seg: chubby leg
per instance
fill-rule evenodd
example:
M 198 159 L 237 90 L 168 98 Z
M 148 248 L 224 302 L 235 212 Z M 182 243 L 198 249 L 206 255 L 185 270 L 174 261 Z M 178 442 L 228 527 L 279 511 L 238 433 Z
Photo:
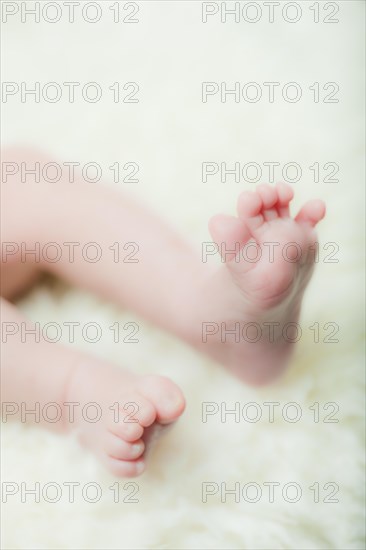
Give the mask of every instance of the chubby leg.
M 172 381 L 158 376 L 139 377 L 132 373 L 74 351 L 69 348 L 43 341 L 34 341 L 30 335 L 22 342 L 20 326 L 31 329 L 33 325 L 5 300 L 1 300 L 3 341 L 1 374 L 3 410 L 6 416 L 22 418 L 23 408 L 32 409 L 37 404 L 56 403 L 62 409 L 61 422 L 53 423 L 40 418 L 48 428 L 62 430 L 76 429 L 82 442 L 93 450 L 113 473 L 124 476 L 136 475 L 144 470 L 147 448 L 166 425 L 170 424 L 182 414 L 185 404 L 181 391 Z M 158 273 L 151 273 L 152 294 L 144 285 L 140 288 L 133 281 L 141 275 L 140 263 L 116 261 L 114 243 L 123 245 L 130 241 L 134 246 L 140 223 L 150 215 L 138 216 L 139 207 L 108 190 L 80 183 L 73 184 L 62 182 L 58 184 L 22 182 L 19 177 L 2 182 L 2 219 L 1 294 L 12 300 L 30 286 L 39 276 L 42 271 L 48 271 L 126 305 L 136 304 L 136 308 L 148 312 L 155 307 Z M 84 403 L 95 402 L 103 413 L 100 421 L 93 423 L 86 421 L 79 408 L 75 407 L 75 417 L 70 419 L 69 402 Z M 13 150 L 5 153 L 2 159 L 19 165 L 24 161 L 30 166 L 36 162 L 48 161 L 32 151 Z M 74 258 L 64 253 L 73 246 L 85 246 L 92 243 L 102 251 L 100 262 L 92 263 L 76 251 Z M 63 250 L 62 257 L 55 262 L 41 253 L 49 245 Z M 144 240 L 148 267 L 154 260 L 154 238 Z M 25 419 L 32 420 L 33 416 L 28 414 Z M 156 226 L 163 232 L 159 221 Z
M 32 265 L 33 271 L 49 271 L 77 286 L 83 287 L 134 311 L 151 321 L 187 340 L 191 339 L 191 321 L 195 303 L 200 291 L 200 286 L 196 284 L 206 272 L 199 255 L 189 243 L 154 214 L 139 204 L 126 194 L 104 186 L 77 181 L 71 183 L 64 178 L 54 184 L 44 181 L 36 182 L 30 178 L 24 183 L 18 173 L 2 182 L 2 218 L 2 261 L 5 287 L 12 287 L 11 264 Z M 3 160 L 18 166 L 23 162 L 30 170 L 38 161 L 42 166 L 51 160 L 33 151 L 9 150 L 3 153 Z
M 283 370 L 294 346 L 280 338 L 283 324 L 298 321 L 302 298 L 314 266 L 314 249 L 317 239 L 313 226 L 324 216 L 325 208 L 321 201 L 313 201 L 304 206 L 294 220 L 288 212 L 293 190 L 283 184 L 276 187 L 260 186 L 256 192 L 243 192 L 238 201 L 238 217 L 216 216 L 209 223 L 214 242 L 229 249 L 238 244 L 238 253 L 225 255 L 226 264 L 218 269 L 209 267 L 189 244 L 160 219 L 124 194 L 96 185 L 61 180 L 53 185 L 45 181 L 24 183 L 15 175 L 3 188 L 3 202 L 9 206 L 4 213 L 2 234 L 7 247 L 2 261 L 23 262 L 21 246 L 27 250 L 47 250 L 53 245 L 52 258 L 44 254 L 37 260 L 40 269 L 47 270 L 129 308 L 208 354 L 228 367 L 234 374 L 251 383 L 262 383 L 271 380 Z M 251 322 L 260 323 L 263 330 L 259 342 L 223 340 L 221 330 L 205 341 L 203 334 L 206 325 L 232 330 L 239 324 L 239 329 Z M 42 161 L 37 153 L 7 152 L 5 158 L 19 163 L 28 156 L 28 162 Z M 243 250 L 253 244 L 263 250 L 260 259 L 254 262 L 243 257 Z M 94 249 L 94 262 L 84 250 L 91 245 Z
M 35 328 L 31 322 L 23 317 L 16 307 L 1 299 L 2 339 L 1 395 L 3 419 L 39 422 L 44 426 L 62 432 L 76 430 L 82 444 L 91 449 L 108 469 L 117 476 L 134 476 L 142 473 L 146 465 L 146 451 L 152 436 L 167 425 L 172 423 L 182 414 L 185 404 L 182 393 L 174 383 L 165 377 L 155 376 L 138 376 L 133 373 L 75 351 L 70 348 L 42 340 L 36 341 L 35 335 L 20 329 L 22 323 L 28 332 Z M 40 411 L 33 414 L 25 411 Z
M 293 219 L 290 214 L 290 203 L 293 197 L 293 190 L 287 184 L 279 184 L 275 187 L 260 185 L 255 192 L 243 192 L 238 201 L 238 217 L 216 216 L 210 221 L 211 234 L 225 256 L 226 264 L 216 273 L 216 293 L 222 297 L 219 309 L 212 308 L 209 319 L 222 327 L 221 333 L 208 342 L 207 348 L 215 351 L 236 375 L 252 383 L 264 383 L 276 377 L 284 368 L 294 346 L 291 341 L 296 339 L 296 324 L 299 318 L 302 298 L 313 271 L 316 254 L 317 238 L 314 227 L 325 216 L 325 207 L 322 201 L 314 200 L 307 203 Z M 226 330 L 240 335 L 238 339 L 222 337 Z M 292 325 L 293 333 L 283 337 L 283 327 Z M 243 331 L 252 324 L 252 334 L 242 339 Z M 226 250 L 235 252 L 226 255 Z

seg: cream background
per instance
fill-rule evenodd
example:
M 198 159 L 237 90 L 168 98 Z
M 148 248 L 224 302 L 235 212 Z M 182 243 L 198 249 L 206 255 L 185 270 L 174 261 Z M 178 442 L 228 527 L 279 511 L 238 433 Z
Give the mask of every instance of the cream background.
M 328 215 L 320 227 L 321 243 L 337 242 L 339 263 L 320 262 L 307 294 L 301 325 L 305 328 L 290 370 L 279 385 L 258 391 L 242 385 L 204 358 L 134 316 L 84 293 L 51 282 L 34 289 L 19 305 L 28 316 L 41 322 L 99 321 L 107 336 L 95 345 L 78 340 L 76 346 L 140 372 L 156 372 L 170 376 L 183 388 L 189 404 L 183 418 L 152 455 L 149 470 L 139 481 L 139 504 L 113 503 L 110 486 L 114 481 L 76 443 L 24 425 L 3 425 L 2 476 L 5 481 L 34 482 L 97 481 L 103 488 L 103 500 L 91 505 L 78 498 L 70 505 L 64 496 L 58 504 L 22 502 L 15 496 L 3 507 L 3 548 L 184 548 L 257 549 L 364 548 L 363 529 L 363 331 L 362 294 L 363 244 L 364 56 L 362 47 L 364 4 L 358 1 L 340 2 L 339 24 L 313 24 L 307 2 L 301 2 L 304 14 L 300 22 L 292 25 L 277 18 L 275 23 L 220 23 L 217 17 L 202 25 L 200 2 L 140 2 L 139 25 L 112 24 L 107 2 L 103 2 L 103 19 L 93 26 L 78 19 L 74 24 L 21 23 L 17 17 L 2 27 L 3 81 L 31 82 L 98 81 L 106 88 L 114 82 L 138 81 L 141 91 L 139 104 L 114 104 L 107 93 L 100 103 L 21 103 L 13 97 L 3 107 L 3 142 L 31 144 L 49 152 L 62 161 L 97 162 L 106 168 L 116 161 L 140 164 L 140 184 L 123 184 L 197 242 L 208 241 L 207 218 L 218 210 L 233 213 L 238 192 L 255 185 L 200 181 L 201 162 L 299 162 L 303 168 L 303 179 L 296 184 L 295 210 L 306 199 L 317 196 L 327 201 Z M 301 102 L 220 103 L 217 99 L 201 104 L 201 81 L 233 82 L 298 81 L 305 91 L 314 81 L 340 83 L 339 104 L 313 104 L 309 90 Z M 305 413 L 298 424 L 260 421 L 256 424 L 212 421 L 201 423 L 201 401 L 233 402 L 297 401 Z M 302 500 L 294 505 L 279 499 L 271 505 L 263 498 L 258 504 L 221 502 L 217 496 L 201 504 L 201 481 L 300 483 L 304 490 Z M 109 325 L 132 320 L 140 324 L 140 345 L 111 344 Z M 313 424 L 308 407 L 315 403 L 338 402 L 338 424 Z M 308 486 L 315 483 L 338 482 L 339 504 L 313 503 Z M 310 324 L 336 322 L 340 327 L 338 344 L 313 344 Z M 340 166 L 339 183 L 314 183 L 308 165 L 336 161 Z M 159 242 L 155 253 L 159 261 Z

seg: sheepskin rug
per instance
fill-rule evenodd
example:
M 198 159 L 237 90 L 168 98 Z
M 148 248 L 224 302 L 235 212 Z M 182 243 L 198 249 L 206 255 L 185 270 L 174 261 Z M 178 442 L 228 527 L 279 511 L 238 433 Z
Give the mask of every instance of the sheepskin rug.
M 3 549 L 364 549 L 363 413 L 364 409 L 363 332 L 363 141 L 364 3 L 357 1 L 319 3 L 319 24 L 309 2 L 299 2 L 302 17 L 295 23 L 284 20 L 282 1 L 271 24 L 264 2 L 241 2 L 246 18 L 220 20 L 221 3 L 211 3 L 212 14 L 202 23 L 202 2 L 138 2 L 137 24 L 121 21 L 137 7 L 121 2 L 120 23 L 113 23 L 112 2 L 99 2 L 103 17 L 93 24 L 83 20 L 75 7 L 75 23 L 68 23 L 64 2 L 58 2 L 63 15 L 58 23 L 21 21 L 19 12 L 3 24 L 3 80 L 13 82 L 67 82 L 98 82 L 105 93 L 99 102 L 89 103 L 79 95 L 75 102 L 20 101 L 19 96 L 11 96 L 3 106 L 6 143 L 32 144 L 64 162 L 99 162 L 105 182 L 140 198 L 199 246 L 210 239 L 206 221 L 216 212 L 234 213 L 237 195 L 244 189 L 255 189 L 253 172 L 248 171 L 250 181 L 235 182 L 233 175 L 222 182 L 218 173 L 202 183 L 202 163 L 257 163 L 262 169 L 260 181 L 270 181 L 265 163 L 277 161 L 275 180 L 294 179 L 294 171 L 281 173 L 286 163 L 298 163 L 302 173 L 295 186 L 294 212 L 309 198 L 318 197 L 327 201 L 327 217 L 320 225 L 320 250 L 317 268 L 306 295 L 301 321 L 302 334 L 288 372 L 276 384 L 260 389 L 249 388 L 231 377 L 223 368 L 126 310 L 47 278 L 17 304 L 28 318 L 41 322 L 98 322 L 104 334 L 98 343 L 87 343 L 77 330 L 74 346 L 140 373 L 157 373 L 171 377 L 183 390 L 187 399 L 186 413 L 152 452 L 148 469 L 140 479 L 116 481 L 75 440 L 21 424 L 2 424 L 2 480 L 19 489 L 2 503 Z M 227 83 L 227 88 L 256 81 L 264 96 L 256 103 L 228 96 L 222 103 L 219 92 L 201 101 L 202 82 Z M 131 321 L 140 324 L 139 343 L 114 343 L 109 328 L 115 321 L 124 324 Z M 114 103 L 109 85 L 136 82 L 139 86 L 139 103 Z M 109 166 L 115 162 L 139 164 L 138 182 L 114 183 Z M 282 94 L 284 84 L 298 82 L 303 94 L 298 102 L 284 101 Z M 329 82 L 337 83 L 336 102 L 323 102 L 335 87 L 323 88 Z M 38 483 L 41 493 L 39 501 L 23 492 Z M 271 104 L 265 82 L 279 82 Z M 295 19 L 297 7 L 288 6 L 285 17 Z M 240 418 L 225 413 L 225 409 L 239 409 Z M 314 84 L 319 82 L 319 102 L 314 101 Z M 71 503 L 68 490 L 74 481 L 75 495 Z M 276 403 L 272 420 L 267 403 Z M 314 163 L 319 163 L 319 182 L 315 176 Z M 159 246 L 156 242 L 156 260 L 159 264 Z M 56 17 L 50 6 L 47 18 Z M 203 421 L 203 410 L 212 412 Z M 325 23 L 326 16 L 339 22 Z M 92 6 L 87 17 L 95 18 Z

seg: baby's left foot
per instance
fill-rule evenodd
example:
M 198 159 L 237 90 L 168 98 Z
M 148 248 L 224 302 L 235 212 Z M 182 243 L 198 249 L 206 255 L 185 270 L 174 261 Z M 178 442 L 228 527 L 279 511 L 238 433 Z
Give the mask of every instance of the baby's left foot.
M 221 215 L 216 216 L 210 220 L 211 235 L 220 248 L 225 265 L 214 278 L 215 296 L 220 295 L 219 302 L 212 310 L 213 318 L 206 321 L 214 321 L 211 331 L 215 332 L 215 324 L 219 325 L 220 329 L 213 344 L 213 353 L 241 378 L 254 383 L 262 383 L 275 377 L 283 368 L 293 346 L 290 342 L 294 338 L 303 294 L 312 274 L 316 254 L 317 238 L 314 227 L 326 215 L 323 201 L 315 200 L 306 203 L 295 218 L 290 217 L 289 204 L 293 197 L 293 190 L 287 184 L 278 184 L 275 188 L 268 185 L 260 185 L 255 192 L 243 192 L 238 199 L 238 218 Z M 205 344 L 210 346 L 209 328 Z M 285 339 L 282 331 L 287 326 Z
M 65 403 L 78 405 L 71 421 L 65 422 L 65 429 L 76 431 L 80 442 L 94 452 L 99 459 L 116 477 L 131 477 L 139 475 L 145 470 L 147 454 L 153 444 L 168 426 L 172 426 L 182 413 L 185 407 L 185 401 L 181 391 L 170 379 L 160 376 L 139 376 L 131 372 L 97 360 L 88 358 L 76 363 L 69 384 Z

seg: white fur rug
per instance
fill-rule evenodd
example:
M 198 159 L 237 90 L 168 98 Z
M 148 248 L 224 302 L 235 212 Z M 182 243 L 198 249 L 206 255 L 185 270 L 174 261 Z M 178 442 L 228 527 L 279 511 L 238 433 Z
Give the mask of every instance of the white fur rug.
M 279 384 L 258 391 L 240 384 L 221 368 L 130 313 L 51 280 L 36 288 L 19 305 L 27 316 L 40 322 L 97 321 L 103 328 L 103 337 L 98 344 L 87 344 L 79 337 L 74 345 L 139 372 L 160 373 L 170 377 L 183 387 L 188 403 L 184 416 L 153 452 L 148 470 L 137 482 L 139 491 L 128 497 L 137 488 L 120 480 L 119 502 L 114 502 L 114 480 L 75 441 L 22 425 L 2 425 L 2 481 L 19 483 L 19 492 L 3 504 L 3 549 L 146 549 L 364 549 L 363 505 L 364 499 L 363 429 L 364 399 L 362 283 L 363 218 L 363 60 L 362 43 L 364 3 L 351 1 L 332 3 L 340 6 L 339 24 L 313 24 L 308 2 L 301 2 L 303 16 L 296 25 L 278 20 L 221 24 L 217 15 L 201 23 L 201 2 L 140 2 L 139 24 L 111 24 L 110 2 L 104 2 L 101 22 L 89 25 L 77 17 L 75 23 L 22 23 L 16 15 L 3 28 L 3 81 L 32 82 L 98 81 L 106 92 L 101 102 L 23 103 L 14 97 L 5 104 L 3 121 L 7 143 L 31 143 L 65 161 L 98 162 L 110 181 L 112 162 L 138 162 L 140 182 L 119 184 L 146 201 L 198 244 L 209 239 L 206 220 L 216 211 L 234 212 L 237 194 L 255 184 L 221 182 L 218 176 L 201 183 L 201 162 L 258 162 L 263 168 L 262 181 L 268 181 L 263 162 L 300 163 L 304 175 L 296 184 L 295 210 L 306 199 L 319 196 L 327 201 L 328 217 L 320 226 L 321 244 L 336 242 L 338 264 L 323 261 L 333 249 L 321 250 L 320 261 L 306 297 L 301 324 L 303 333 L 290 369 Z M 201 82 L 232 82 L 300 82 L 305 96 L 296 104 L 277 99 L 274 103 L 220 102 L 216 95 L 201 103 Z M 228 409 L 255 401 L 264 413 L 259 422 L 235 421 L 231 414 L 223 424 L 218 413 L 202 421 L 202 402 L 226 403 Z M 140 344 L 114 345 L 108 328 L 116 321 L 132 321 L 140 323 Z M 116 82 L 139 82 L 139 104 L 113 103 L 107 87 Z M 52 488 L 37 504 L 31 496 L 21 503 L 20 483 L 30 489 L 34 483 L 58 483 L 62 493 L 59 502 L 48 502 L 55 494 Z M 339 103 L 313 103 L 309 85 L 337 82 Z M 338 182 L 315 182 L 309 166 L 334 162 L 339 165 Z M 90 481 L 101 489 L 99 502 L 84 502 L 81 492 Z M 303 416 L 295 424 L 283 419 L 282 414 L 293 416 L 289 403 L 295 401 Z M 231 493 L 222 503 L 221 482 L 231 489 L 240 484 L 239 503 Z M 332 329 L 325 323 L 339 324 L 338 343 L 323 342 Z M 266 402 L 278 402 L 273 423 L 269 422 Z M 67 482 L 77 482 L 74 503 L 69 503 Z M 311 328 L 319 322 L 321 342 L 315 344 Z M 319 404 L 320 422 L 314 422 L 314 402 Z M 268 482 L 278 483 L 270 503 Z M 202 500 L 202 484 L 215 493 Z M 258 502 L 253 502 L 256 491 L 262 491 Z M 302 495 L 295 503 L 295 487 Z M 92 485 L 86 498 L 94 499 Z

